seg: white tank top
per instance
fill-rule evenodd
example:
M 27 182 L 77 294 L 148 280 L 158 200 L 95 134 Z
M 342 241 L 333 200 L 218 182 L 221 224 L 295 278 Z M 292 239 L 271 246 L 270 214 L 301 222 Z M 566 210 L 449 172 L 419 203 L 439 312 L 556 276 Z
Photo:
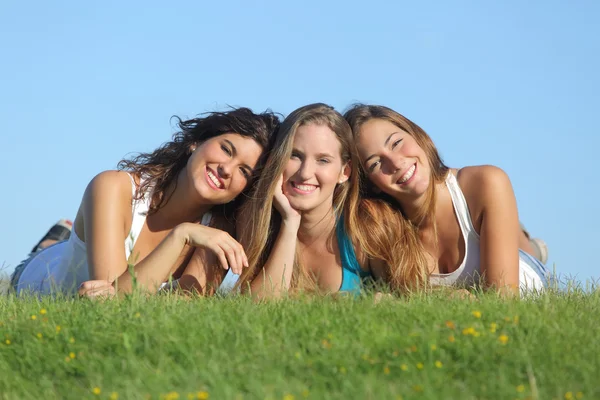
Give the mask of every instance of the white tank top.
M 445 181 L 450 193 L 454 210 L 458 220 L 465 244 L 465 255 L 463 260 L 459 267 L 451 273 L 445 274 L 431 274 L 429 282 L 433 285 L 456 286 L 464 287 L 479 286 L 481 269 L 480 262 L 480 240 L 479 235 L 474 229 L 466 200 L 456 178 L 452 172 L 449 172 Z M 519 251 L 519 280 L 521 293 L 532 290 L 542 290 L 545 284 L 546 278 L 544 275 L 545 270 L 541 263 L 522 251 Z
M 49 247 L 38 253 L 32 258 L 24 268 L 17 284 L 17 292 L 26 291 L 31 291 L 42 294 L 50 294 L 59 292 L 74 293 L 84 281 L 90 280 L 89 270 L 87 260 L 87 252 L 86 245 L 73 230 L 68 240 Z M 151 199 L 151 191 L 147 191 L 141 199 L 132 201 L 132 221 L 131 228 L 124 242 L 126 259 L 133 263 L 137 260 L 130 260 L 132 250 L 142 229 L 145 222 Z M 207 212 L 202 216 L 201 225 L 209 226 L 211 219 L 211 213 Z M 133 176 L 129 175 L 132 185 L 132 195 L 135 199 L 136 185 Z

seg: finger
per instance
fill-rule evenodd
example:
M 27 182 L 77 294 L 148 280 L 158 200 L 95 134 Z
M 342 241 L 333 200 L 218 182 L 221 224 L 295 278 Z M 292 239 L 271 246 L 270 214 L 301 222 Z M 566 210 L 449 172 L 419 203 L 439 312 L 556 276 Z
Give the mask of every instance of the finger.
M 223 269 L 227 270 L 229 269 L 229 265 L 226 258 L 225 253 L 222 248 L 218 247 L 214 250 L 214 251 Z
M 234 273 L 238 273 L 237 272 L 240 268 L 235 250 L 231 245 L 227 243 L 222 243 L 222 247 L 224 251 L 230 267 Z

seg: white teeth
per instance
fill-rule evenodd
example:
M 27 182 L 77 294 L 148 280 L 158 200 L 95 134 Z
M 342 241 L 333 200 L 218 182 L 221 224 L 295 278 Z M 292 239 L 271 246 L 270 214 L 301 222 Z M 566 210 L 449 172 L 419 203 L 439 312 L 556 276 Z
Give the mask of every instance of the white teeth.
M 218 188 L 222 188 L 223 186 L 222 184 L 213 173 L 209 170 L 207 170 L 207 174 L 211 180 Z
M 409 180 L 413 175 L 416 169 L 416 165 L 414 165 L 400 178 L 399 182 L 402 183 L 403 183 Z
M 302 191 L 312 191 L 317 188 L 316 187 L 315 185 L 297 184 L 294 184 L 294 186 L 298 189 Z

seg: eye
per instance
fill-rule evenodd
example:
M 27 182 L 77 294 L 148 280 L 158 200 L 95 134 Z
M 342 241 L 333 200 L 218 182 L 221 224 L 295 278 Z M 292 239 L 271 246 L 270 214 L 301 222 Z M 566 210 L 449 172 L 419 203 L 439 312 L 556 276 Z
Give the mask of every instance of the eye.
M 300 153 L 296 152 L 297 151 L 292 151 L 290 158 L 292 159 L 296 159 L 300 160 L 301 158 Z
M 240 172 L 241 171 L 243 176 L 248 180 L 251 176 L 250 170 L 249 172 L 248 169 L 244 168 L 240 168 Z
M 329 159 L 325 158 L 321 158 L 316 161 L 320 164 L 327 164 L 331 162 Z
M 222 144 L 221 147 L 222 150 L 229 156 L 233 155 L 232 154 L 232 150 L 227 146 Z
M 368 171 L 372 173 L 380 163 L 380 161 L 375 161 L 377 162 L 374 162 L 368 166 Z
M 400 139 L 396 140 L 396 141 L 392 143 L 391 148 L 394 149 L 402 140 L 403 139 Z

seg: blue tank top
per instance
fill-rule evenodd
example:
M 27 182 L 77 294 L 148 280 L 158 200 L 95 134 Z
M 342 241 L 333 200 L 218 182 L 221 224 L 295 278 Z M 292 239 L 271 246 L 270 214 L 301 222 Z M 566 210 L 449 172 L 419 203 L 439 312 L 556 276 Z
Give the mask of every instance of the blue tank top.
M 370 276 L 370 273 L 363 271 L 360 266 L 357 259 L 353 245 L 345 229 L 343 218 L 340 217 L 336 225 L 336 233 L 342 266 L 342 283 L 340 288 L 340 292 L 348 292 L 358 294 L 361 288 L 361 280 L 366 277 Z

